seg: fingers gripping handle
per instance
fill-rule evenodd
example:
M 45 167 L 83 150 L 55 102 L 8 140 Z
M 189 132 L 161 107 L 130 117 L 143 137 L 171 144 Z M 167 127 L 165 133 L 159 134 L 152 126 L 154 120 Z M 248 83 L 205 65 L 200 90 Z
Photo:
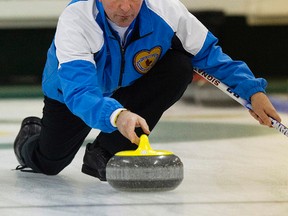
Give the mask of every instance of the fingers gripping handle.
M 203 71 L 194 68 L 194 72 L 195 72 L 203 78 L 219 89 L 226 94 L 239 103 L 243 106 L 250 110 L 252 110 L 252 107 L 250 103 L 246 100 L 242 98 L 231 90 L 231 88 L 226 85 L 219 80 Z M 284 125 L 276 120 L 270 117 L 272 123 L 272 127 L 279 131 L 281 133 L 288 137 L 288 128 Z

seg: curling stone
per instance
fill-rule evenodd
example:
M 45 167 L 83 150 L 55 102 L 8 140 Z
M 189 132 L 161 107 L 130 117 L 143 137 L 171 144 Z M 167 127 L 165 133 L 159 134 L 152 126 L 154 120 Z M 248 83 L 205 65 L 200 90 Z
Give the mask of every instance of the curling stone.
M 139 147 L 135 150 L 117 152 L 108 162 L 106 168 L 106 174 L 107 182 L 115 189 L 123 191 L 167 191 L 175 189 L 183 181 L 183 164 L 179 158 L 171 152 L 163 150 L 153 150 L 150 145 L 147 135 L 141 135 L 140 140 Z

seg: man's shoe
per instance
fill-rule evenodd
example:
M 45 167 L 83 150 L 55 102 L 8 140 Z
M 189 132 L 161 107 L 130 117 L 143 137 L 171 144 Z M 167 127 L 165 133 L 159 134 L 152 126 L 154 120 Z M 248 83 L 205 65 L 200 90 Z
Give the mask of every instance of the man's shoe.
M 21 166 L 24 167 L 26 166 L 24 161 L 21 155 L 21 151 L 24 144 L 31 136 L 38 134 L 40 134 L 41 128 L 41 122 L 40 118 L 36 117 L 26 117 L 22 122 L 20 130 L 14 142 L 14 152 L 17 159 Z
M 111 154 L 97 144 L 96 144 L 95 148 L 91 143 L 87 143 L 86 149 L 83 161 L 82 170 L 83 173 L 87 174 L 100 179 L 102 181 L 106 181 L 106 165 L 112 156 Z

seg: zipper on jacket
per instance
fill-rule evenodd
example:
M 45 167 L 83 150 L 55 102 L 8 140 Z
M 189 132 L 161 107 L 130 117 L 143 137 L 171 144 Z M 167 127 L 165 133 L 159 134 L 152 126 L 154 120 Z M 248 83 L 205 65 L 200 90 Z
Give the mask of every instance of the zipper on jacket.
M 121 42 L 115 37 L 109 37 L 112 39 L 117 41 L 120 49 L 121 60 L 120 71 L 118 83 L 118 85 L 117 89 L 119 89 L 122 85 L 123 76 L 124 72 L 125 64 L 125 47 L 121 45 Z
M 121 55 L 121 65 L 119 79 L 118 83 L 118 87 L 119 89 L 122 85 L 124 71 L 125 65 L 125 49 L 122 45 L 121 47 L 120 41 L 119 43 Z

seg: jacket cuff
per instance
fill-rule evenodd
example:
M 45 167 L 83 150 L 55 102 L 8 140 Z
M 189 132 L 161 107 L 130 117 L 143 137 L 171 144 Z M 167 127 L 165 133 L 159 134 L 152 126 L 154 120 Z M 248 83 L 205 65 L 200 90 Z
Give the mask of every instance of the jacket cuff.
M 117 127 L 116 124 L 117 119 L 119 115 L 122 111 L 126 110 L 128 109 L 123 108 L 119 108 L 117 109 L 111 114 L 110 118 L 110 122 L 112 126 L 116 128 Z

